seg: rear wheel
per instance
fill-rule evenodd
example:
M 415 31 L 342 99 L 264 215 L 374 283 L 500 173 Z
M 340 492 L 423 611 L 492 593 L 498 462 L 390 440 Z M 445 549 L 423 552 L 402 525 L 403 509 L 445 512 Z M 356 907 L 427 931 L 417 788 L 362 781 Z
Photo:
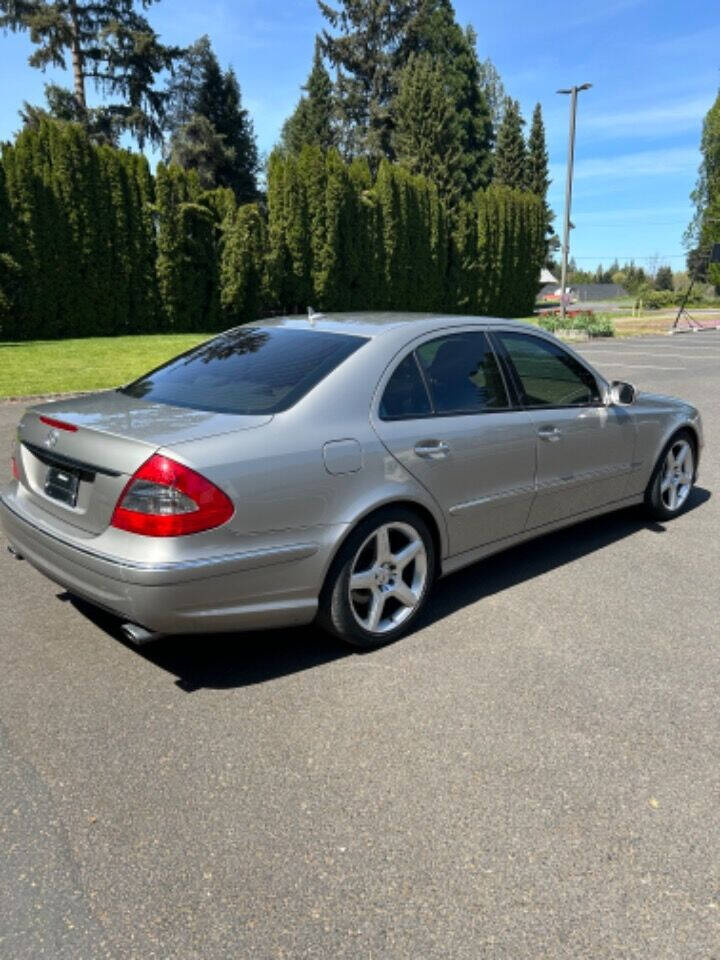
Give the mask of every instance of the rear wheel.
M 681 431 L 670 440 L 659 459 L 647 489 L 645 501 L 650 515 L 656 519 L 667 520 L 679 514 L 685 508 L 695 480 L 695 450 L 692 438 L 687 431 Z
M 379 647 L 396 639 L 408 631 L 424 605 L 435 571 L 435 551 L 431 533 L 422 519 L 410 510 L 398 507 L 384 509 L 363 521 L 343 545 L 331 569 L 320 599 L 319 619 L 324 627 L 353 646 L 365 648 Z

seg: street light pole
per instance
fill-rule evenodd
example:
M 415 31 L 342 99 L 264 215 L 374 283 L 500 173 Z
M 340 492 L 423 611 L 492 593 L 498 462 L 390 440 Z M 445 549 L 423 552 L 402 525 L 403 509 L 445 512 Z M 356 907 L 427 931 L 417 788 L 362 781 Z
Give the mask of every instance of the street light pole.
M 578 92 L 589 89 L 593 85 L 585 82 L 584 84 L 566 89 L 557 90 L 558 94 L 569 94 L 571 98 L 570 103 L 570 121 L 566 181 L 561 276 L 561 316 L 564 321 L 566 314 L 566 290 L 570 232 L 571 226 L 571 208 L 575 137 L 577 98 Z

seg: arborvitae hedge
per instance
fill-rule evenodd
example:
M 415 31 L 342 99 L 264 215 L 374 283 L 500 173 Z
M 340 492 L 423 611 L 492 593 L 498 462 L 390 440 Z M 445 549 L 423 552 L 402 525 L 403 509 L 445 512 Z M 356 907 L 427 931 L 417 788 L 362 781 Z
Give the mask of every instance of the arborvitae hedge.
M 105 146 L 93 146 L 78 126 L 43 120 L 3 148 L 0 171 L 0 338 L 10 340 L 160 331 L 214 331 L 270 313 L 304 311 L 309 304 L 320 310 L 388 309 L 516 316 L 532 312 L 544 247 L 543 202 L 529 193 L 493 185 L 448 214 L 433 184 L 398 165 L 382 162 L 374 183 L 365 160 L 345 163 L 337 152 L 308 146 L 296 156 L 273 153 L 268 164 L 267 204 L 237 206 L 231 190 L 203 191 L 195 173 L 159 165 L 154 178 L 143 156 Z

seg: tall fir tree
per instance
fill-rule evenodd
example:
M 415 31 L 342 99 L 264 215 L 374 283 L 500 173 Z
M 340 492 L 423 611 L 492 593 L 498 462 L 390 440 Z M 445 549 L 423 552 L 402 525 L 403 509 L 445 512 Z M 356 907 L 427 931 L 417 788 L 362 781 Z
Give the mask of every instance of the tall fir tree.
M 559 243 L 552 226 L 554 215 L 547 202 L 547 192 L 550 184 L 548 151 L 546 145 L 545 132 L 540 102 L 534 108 L 527 145 L 527 165 L 526 188 L 542 200 L 545 223 L 546 249 L 546 262 L 550 257 L 552 252 Z
M 550 183 L 549 174 L 549 159 L 546 145 L 544 123 L 543 123 L 541 106 L 538 102 L 534 108 L 527 145 L 527 169 L 526 186 L 528 190 L 544 200 Z
M 336 145 L 336 132 L 334 128 L 334 101 L 332 81 L 324 65 L 320 40 L 316 37 L 312 69 L 303 88 L 304 92 L 293 113 L 285 122 L 282 133 L 282 146 L 294 153 L 299 153 L 304 146 L 318 146 L 326 151 Z
M 201 186 L 205 189 L 212 189 L 219 183 L 219 170 L 232 164 L 235 158 L 235 152 L 226 144 L 225 137 L 219 133 L 207 117 L 200 114 L 193 114 L 188 121 L 178 128 L 172 137 L 169 153 L 169 162 L 185 169 L 196 171 Z
M 29 59 L 29 65 L 43 69 L 50 65 L 64 69 L 70 56 L 73 78 L 74 119 L 97 125 L 100 112 L 116 131 L 126 131 L 135 137 L 142 150 L 147 141 L 158 145 L 162 140 L 162 127 L 166 96 L 156 86 L 157 75 L 170 68 L 181 51 L 162 43 L 141 10 L 148 7 L 152 0 L 109 0 L 0 0 L 0 27 L 14 31 L 28 31 L 35 48 Z M 105 97 L 118 99 L 99 109 L 88 112 L 86 90 L 87 80 L 92 80 Z M 58 94 L 49 98 L 50 111 L 61 104 Z M 69 108 L 66 97 L 64 107 Z
M 507 93 L 499 72 L 490 58 L 486 58 L 478 66 L 479 83 L 487 104 L 494 130 L 496 134 L 502 122 L 505 101 L 507 97 Z
M 524 122 L 521 115 L 518 101 L 506 98 L 503 119 L 498 132 L 493 164 L 493 183 L 516 189 L 524 189 L 527 184 L 527 151 L 522 129 Z
M 167 126 L 171 132 L 168 155 L 188 169 L 199 169 L 205 183 L 232 189 L 239 203 L 252 202 L 257 196 L 257 176 L 259 161 L 253 125 L 248 113 L 242 106 L 240 89 L 232 67 L 223 72 L 206 36 L 201 38 L 187 50 L 168 86 L 169 105 Z
M 412 54 L 427 53 L 438 66 L 445 78 L 447 89 L 459 121 L 462 136 L 463 170 L 469 196 L 477 189 L 488 184 L 491 174 L 491 151 L 493 131 L 489 108 L 480 84 L 480 66 L 476 52 L 476 35 L 470 26 L 464 32 L 456 20 L 451 0 L 418 0 L 413 17 L 409 19 L 406 34 L 400 47 L 400 62 L 404 65 Z
M 691 195 L 695 208 L 695 213 L 692 221 L 685 233 L 685 241 L 688 247 L 698 251 L 696 261 L 704 257 L 706 263 L 711 245 L 720 241 L 720 91 L 704 120 L 700 148 L 702 157 L 696 185 Z M 710 264 L 707 273 L 708 278 L 716 287 L 720 287 L 720 264 Z
M 464 141 L 463 132 L 453 97 L 449 91 L 445 70 L 427 53 L 413 54 L 399 77 L 399 90 L 394 102 L 394 120 L 393 147 L 397 160 L 412 172 L 422 174 L 434 183 L 447 206 L 454 209 L 462 198 L 470 192 L 465 166 Z
M 339 123 L 339 143 L 346 156 L 367 155 L 375 169 L 383 157 L 391 156 L 391 138 L 392 128 L 391 105 L 395 90 L 394 76 L 402 58 L 402 46 L 410 19 L 414 15 L 417 0 L 341 0 L 337 9 L 322 0 L 318 0 L 320 10 L 334 32 L 324 30 L 320 38 L 322 52 L 336 69 L 335 89 Z

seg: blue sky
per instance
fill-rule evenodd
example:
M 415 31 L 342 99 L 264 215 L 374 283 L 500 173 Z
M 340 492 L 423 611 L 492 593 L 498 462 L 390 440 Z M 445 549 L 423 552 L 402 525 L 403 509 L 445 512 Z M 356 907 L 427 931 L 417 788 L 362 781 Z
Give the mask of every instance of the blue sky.
M 479 57 L 493 59 L 510 94 L 519 99 L 528 121 L 535 101 L 541 101 L 546 123 L 553 181 L 549 199 L 561 223 L 569 100 L 554 93 L 559 88 L 590 81 L 594 88 L 580 96 L 571 252 L 583 267 L 634 257 L 639 262 L 669 262 L 676 270 L 683 267 L 682 233 L 691 215 L 689 195 L 696 178 L 702 120 L 717 94 L 720 78 L 720 19 L 711 0 L 617 0 L 533 3 L 527 0 L 486 3 L 456 0 L 458 20 L 476 27 Z M 315 34 L 324 24 L 313 0 L 207 0 L 164 0 L 150 10 L 151 21 L 166 42 L 185 45 L 207 32 L 222 64 L 234 65 L 246 105 L 252 113 L 261 151 L 272 148 L 284 119 L 293 108 L 310 65 Z M 64 81 L 59 72 L 42 73 L 26 65 L 31 46 L 25 35 L 0 35 L 0 139 L 8 139 L 19 126 L 17 110 L 23 100 L 40 103 L 45 80 Z

